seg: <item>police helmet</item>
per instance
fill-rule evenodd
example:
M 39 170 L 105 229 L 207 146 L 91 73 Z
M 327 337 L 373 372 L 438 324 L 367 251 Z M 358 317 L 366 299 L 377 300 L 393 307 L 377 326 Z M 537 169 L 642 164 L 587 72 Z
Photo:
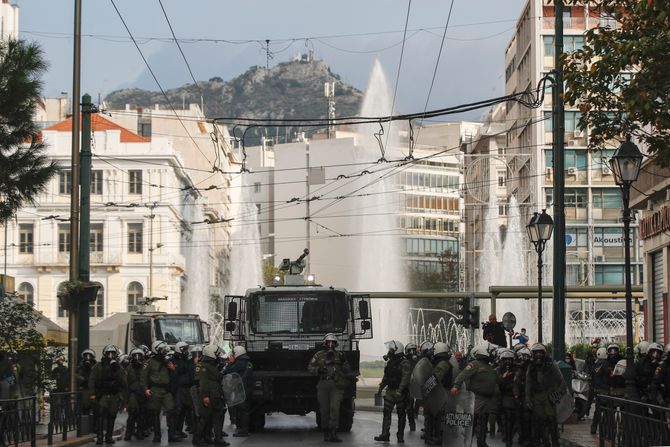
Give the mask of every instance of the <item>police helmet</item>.
M 94 360 L 96 356 L 95 351 L 94 351 L 91 349 L 85 349 L 81 354 L 82 359 L 85 360 Z
M 524 348 L 520 349 L 516 352 L 516 356 L 521 360 L 529 360 L 531 356 L 531 351 L 526 347 L 522 347 Z
M 175 344 L 175 352 L 182 354 L 187 354 L 188 352 L 189 344 L 183 341 L 180 341 Z
M 131 351 L 130 355 L 131 359 L 137 361 L 141 361 L 143 360 L 145 355 L 143 350 L 139 348 L 136 348 Z
M 608 356 L 615 356 L 619 355 L 620 351 L 620 347 L 615 343 L 610 343 L 607 347 L 607 352 Z
M 599 360 L 605 360 L 607 357 L 607 349 L 604 347 L 599 347 L 596 353 L 596 358 Z
M 428 341 L 423 341 L 420 346 L 420 350 L 421 354 L 425 356 L 428 356 L 432 355 L 434 349 L 434 345 L 432 342 Z
M 396 355 L 401 354 L 404 352 L 404 347 L 402 343 L 396 340 L 390 340 L 385 343 L 385 346 L 389 352 L 391 352 Z
M 647 354 L 651 357 L 656 360 L 660 360 L 663 354 L 663 346 L 657 343 L 653 342 L 649 344 Z
M 118 348 L 114 345 L 111 344 L 106 346 L 103 349 L 103 356 L 109 358 L 114 358 L 118 356 L 119 352 Z
M 623 376 L 626 370 L 626 366 L 627 366 L 625 358 L 617 362 L 612 373 L 613 376 Z
M 119 362 L 122 364 L 128 364 L 130 361 L 130 359 L 128 355 L 127 354 L 123 354 L 119 356 Z
M 217 346 L 213 344 L 208 344 L 210 345 L 205 346 L 202 351 L 204 356 L 212 359 L 216 359 L 218 355 L 219 350 L 218 346 Z
M 521 343 L 517 343 L 517 344 L 513 346 L 513 351 L 516 353 L 520 351 L 522 349 L 527 348 L 525 344 Z
M 203 349 L 202 345 L 192 345 L 191 347 L 190 345 L 189 351 L 192 355 L 197 353 L 202 355 Z
M 515 357 L 514 352 L 508 349 L 504 349 L 499 351 L 499 358 L 502 360 L 508 359 L 513 360 Z
M 232 351 L 233 356 L 237 358 L 247 353 L 245 347 L 241 346 L 235 346 Z
M 530 350 L 533 355 L 536 353 L 542 352 L 542 353 L 546 354 L 546 348 L 543 344 L 539 343 L 535 343 L 531 348 Z
M 331 345 L 336 346 L 338 345 L 338 341 L 336 335 L 333 333 L 329 333 L 324 336 L 323 343 L 324 345 L 333 344 Z
M 492 359 L 493 355 L 492 351 L 489 350 L 489 343 L 484 343 L 476 346 L 473 350 L 471 354 L 475 359 L 484 360 L 488 360 Z
M 144 351 L 144 355 L 146 356 L 152 351 L 145 345 L 141 345 L 140 344 L 139 349 L 142 349 Z
M 156 355 L 166 355 L 169 351 L 167 343 L 161 340 L 158 340 L 154 342 L 153 341 L 151 351 Z
M 442 354 L 450 354 L 450 350 L 447 344 L 443 342 L 436 342 L 434 346 L 434 355 L 436 356 Z
M 634 348 L 635 354 L 643 356 L 647 354 L 650 344 L 648 341 L 641 341 L 641 342 L 637 344 Z
M 405 347 L 405 351 L 404 351 L 406 355 L 412 355 L 416 353 L 417 349 L 417 345 L 415 343 L 409 342 Z

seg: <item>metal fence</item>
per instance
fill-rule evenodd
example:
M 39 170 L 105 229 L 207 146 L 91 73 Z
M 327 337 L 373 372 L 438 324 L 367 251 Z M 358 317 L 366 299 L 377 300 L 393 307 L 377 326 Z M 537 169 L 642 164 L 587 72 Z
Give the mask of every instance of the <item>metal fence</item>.
M 66 441 L 68 436 L 68 432 L 78 430 L 79 428 L 78 424 L 80 412 L 80 392 L 62 392 L 60 393 L 53 393 L 49 394 L 50 414 L 47 433 L 48 445 L 53 445 L 54 434 L 62 434 L 62 440 Z
M 601 447 L 609 446 L 616 447 L 640 447 L 670 445 L 670 408 L 638 402 L 610 396 L 600 395 L 598 399 L 599 435 L 599 443 Z
M 12 445 L 17 446 L 21 443 L 25 443 L 30 442 L 31 446 L 35 447 L 36 443 L 36 428 L 38 420 L 36 397 L 25 397 L 27 398 L 0 400 L 0 445 Z

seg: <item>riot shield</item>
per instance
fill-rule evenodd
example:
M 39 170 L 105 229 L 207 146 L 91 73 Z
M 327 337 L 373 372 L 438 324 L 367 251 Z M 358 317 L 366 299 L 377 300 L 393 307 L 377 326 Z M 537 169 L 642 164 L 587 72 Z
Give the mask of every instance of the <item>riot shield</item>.
M 470 447 L 472 443 L 474 423 L 474 414 L 475 398 L 474 394 L 466 389 L 464 384 L 460 391 L 456 396 L 448 395 L 442 418 L 443 430 L 442 443 L 443 447 Z
M 423 399 L 422 388 L 424 384 L 432 374 L 433 367 L 430 361 L 426 358 L 421 358 L 414 367 L 411 376 L 409 389 L 411 398 L 420 400 Z
M 556 409 L 556 413 L 557 421 L 560 424 L 564 423 L 572 414 L 574 410 L 573 401 L 572 397 L 568 391 L 567 386 L 562 386 L 550 394 L 550 399 L 554 404 Z
M 223 375 L 222 384 L 224 399 L 228 408 L 244 402 L 246 398 L 244 384 L 241 377 L 237 372 Z

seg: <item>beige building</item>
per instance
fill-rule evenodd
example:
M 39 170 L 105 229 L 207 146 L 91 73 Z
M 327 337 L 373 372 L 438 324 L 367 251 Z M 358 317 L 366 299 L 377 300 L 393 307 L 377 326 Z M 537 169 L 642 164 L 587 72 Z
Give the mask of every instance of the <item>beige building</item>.
M 0 39 L 12 38 L 17 39 L 19 32 L 19 8 L 16 3 L 12 3 L 8 0 L 2 0 L 0 4 Z

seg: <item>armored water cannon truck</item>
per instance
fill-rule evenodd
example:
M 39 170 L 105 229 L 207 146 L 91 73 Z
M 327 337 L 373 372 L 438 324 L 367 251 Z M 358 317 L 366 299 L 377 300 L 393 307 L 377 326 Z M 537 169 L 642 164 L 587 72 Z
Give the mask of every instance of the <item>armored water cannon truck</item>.
M 103 347 L 109 344 L 114 344 L 126 353 L 137 347 L 144 345 L 150 348 L 155 340 L 162 340 L 172 347 L 179 341 L 183 341 L 191 345 L 201 345 L 209 343 L 209 325 L 195 314 L 178 314 L 159 312 L 153 304 L 157 300 L 167 300 L 167 297 L 145 297 L 139 299 L 137 312 L 123 312 L 114 314 L 90 328 L 90 346 L 100 357 Z
M 266 413 L 276 412 L 302 416 L 315 410 L 319 427 L 320 417 L 316 391 L 317 378 L 308 372 L 308 364 L 315 353 L 323 348 L 323 337 L 329 333 L 334 333 L 338 340 L 338 350 L 343 352 L 352 370 L 351 379 L 345 389 L 340 411 L 340 431 L 349 431 L 352 427 L 355 407 L 356 385 L 360 361 L 359 340 L 372 338 L 372 326 L 369 296 L 351 294 L 346 289 L 310 284 L 302 275 L 305 257 L 309 254 L 307 250 L 295 261 L 284 259 L 279 269 L 285 272 L 284 283 L 247 290 L 244 296 L 226 296 L 224 301 L 225 329 L 225 338 L 238 345 L 245 346 L 254 366 L 254 378 L 250 398 L 250 429 L 256 431 L 263 429 Z

